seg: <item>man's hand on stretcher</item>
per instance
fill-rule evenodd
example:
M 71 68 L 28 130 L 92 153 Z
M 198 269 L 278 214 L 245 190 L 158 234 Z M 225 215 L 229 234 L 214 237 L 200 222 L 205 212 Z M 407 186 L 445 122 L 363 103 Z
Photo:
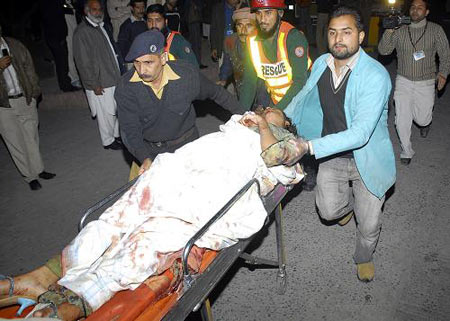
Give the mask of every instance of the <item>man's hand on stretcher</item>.
M 140 167 L 138 174 L 139 175 L 143 174 L 145 171 L 149 169 L 152 163 L 152 160 L 150 158 L 146 158 L 143 162 L 141 166 Z

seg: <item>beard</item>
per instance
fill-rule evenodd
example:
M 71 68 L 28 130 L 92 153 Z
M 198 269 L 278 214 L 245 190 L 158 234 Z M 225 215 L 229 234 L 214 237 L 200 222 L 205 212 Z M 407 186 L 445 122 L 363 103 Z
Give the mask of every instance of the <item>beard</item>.
M 103 22 L 104 16 L 104 14 L 103 13 L 99 15 L 92 15 L 92 14 L 88 12 L 87 15 L 88 18 L 95 23 L 99 24 L 99 23 Z
M 280 17 L 278 15 L 277 20 L 277 22 L 275 23 L 273 27 L 266 31 L 262 30 L 259 24 L 257 24 L 258 34 L 259 37 L 263 39 L 267 39 L 271 37 L 276 31 L 279 25 L 280 21 Z
M 345 48 L 345 50 L 338 51 L 335 47 L 336 45 L 332 46 L 334 47 L 329 47 L 330 52 L 334 58 L 339 60 L 343 60 L 347 59 L 351 57 L 358 52 L 359 48 L 360 47 L 358 47 L 354 49 L 350 49 L 346 46 L 341 44 L 340 46 L 342 47 L 343 45 Z

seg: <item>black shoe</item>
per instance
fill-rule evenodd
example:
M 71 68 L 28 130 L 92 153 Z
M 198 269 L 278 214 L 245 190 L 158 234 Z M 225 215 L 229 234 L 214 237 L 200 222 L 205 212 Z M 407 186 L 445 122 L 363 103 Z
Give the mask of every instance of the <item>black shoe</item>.
M 426 138 L 430 130 L 430 125 L 422 127 L 420 129 L 420 135 L 422 138 Z
M 400 159 L 401 163 L 402 164 L 406 166 L 410 164 L 411 162 L 411 158 L 402 158 Z
M 121 137 L 115 137 L 115 141 L 116 141 L 121 144 L 123 144 L 123 140 L 122 142 Z
M 38 176 L 43 179 L 48 180 L 54 178 L 56 175 L 57 174 L 46 172 L 47 171 L 42 171 Z
M 33 180 L 29 182 L 29 187 L 30 185 L 31 190 L 38 190 L 42 188 L 42 187 L 38 180 Z
M 200 69 L 204 69 L 209 67 L 206 65 L 200 64 L 199 67 Z
M 123 145 L 116 140 L 114 141 L 110 145 L 104 146 L 104 149 L 119 150 L 123 149 Z
M 72 92 L 81 90 L 83 88 L 72 86 L 73 85 L 66 87 L 65 87 L 61 89 L 64 92 Z

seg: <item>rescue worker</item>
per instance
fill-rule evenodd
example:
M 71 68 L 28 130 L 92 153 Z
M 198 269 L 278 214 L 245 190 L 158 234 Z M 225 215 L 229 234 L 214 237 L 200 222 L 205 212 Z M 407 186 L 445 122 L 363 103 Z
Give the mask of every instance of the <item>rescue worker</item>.
M 246 109 L 250 109 L 255 98 L 257 83 L 257 78 L 263 79 L 271 98 L 271 106 L 283 110 L 300 90 L 306 82 L 308 66 L 308 44 L 304 35 L 293 26 L 285 21 L 281 21 L 286 6 L 283 0 L 251 0 L 251 9 L 256 13 L 257 29 L 257 35 L 250 36 L 247 40 L 248 53 L 245 64 L 245 70 L 240 98 L 240 102 Z
M 147 26 L 149 30 L 154 29 L 161 31 L 166 38 L 166 44 L 164 49 L 168 54 L 169 60 L 173 60 L 180 59 L 185 60 L 198 67 L 198 62 L 190 44 L 181 34 L 180 32 L 171 30 L 167 27 L 168 20 L 167 19 L 164 8 L 161 4 L 152 4 L 147 9 Z
M 270 106 L 284 110 L 291 101 L 306 83 L 308 70 L 311 64 L 308 54 L 308 43 L 303 33 L 287 22 L 281 21 L 286 7 L 284 0 L 251 0 L 251 9 L 256 13 L 257 34 L 247 38 L 248 55 L 244 67 L 245 71 L 241 87 L 240 102 L 247 110 L 252 107 L 257 90 L 257 79 L 263 79 L 270 96 Z M 314 159 L 307 155 L 301 160 L 307 174 L 302 183 L 303 190 L 312 191 L 316 185 L 317 165 Z

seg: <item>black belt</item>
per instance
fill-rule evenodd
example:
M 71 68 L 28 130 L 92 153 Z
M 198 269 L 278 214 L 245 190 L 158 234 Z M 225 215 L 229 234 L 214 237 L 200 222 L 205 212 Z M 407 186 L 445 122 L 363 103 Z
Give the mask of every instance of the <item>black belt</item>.
M 20 93 L 20 94 L 8 96 L 9 99 L 16 99 L 22 97 L 23 97 L 23 93 Z
M 196 129 L 196 127 L 194 126 L 178 138 L 174 140 L 170 140 L 157 142 L 148 142 L 151 146 L 159 148 L 164 147 L 168 147 L 177 145 L 183 142 L 187 139 L 192 135 L 193 135 Z

